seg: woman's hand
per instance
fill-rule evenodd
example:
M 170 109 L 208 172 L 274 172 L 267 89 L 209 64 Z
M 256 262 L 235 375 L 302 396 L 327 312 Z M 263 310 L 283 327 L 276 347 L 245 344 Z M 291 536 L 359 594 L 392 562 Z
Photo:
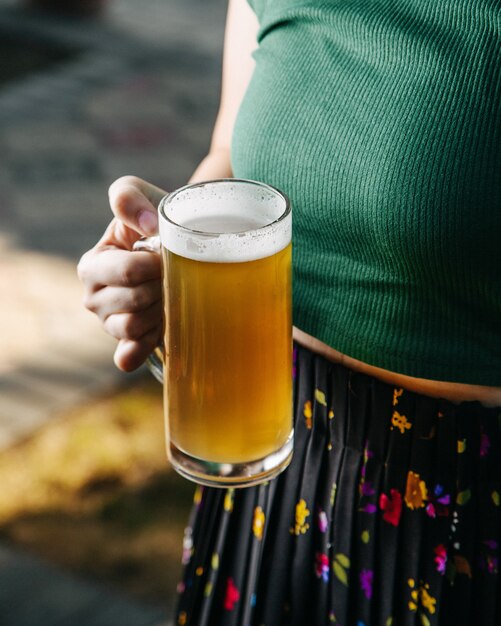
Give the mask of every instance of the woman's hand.
M 85 306 L 99 317 L 106 331 L 119 340 L 114 362 L 121 370 L 130 371 L 140 366 L 160 341 L 162 320 L 161 302 L 160 261 L 158 256 L 149 252 L 132 252 L 133 243 L 144 235 L 149 236 L 155 234 L 158 228 L 156 207 L 164 195 L 164 191 L 138 178 L 127 176 L 119 179 L 111 185 L 109 193 L 111 207 L 115 217 L 97 245 L 81 258 L 77 271 L 85 289 Z M 226 28 L 221 101 L 209 152 L 192 175 L 190 183 L 233 176 L 230 155 L 231 138 L 237 113 L 254 68 L 252 53 L 256 46 L 256 38 L 259 25 L 256 16 L 245 0 L 230 0 Z
M 161 278 L 160 256 L 149 252 L 132 252 L 133 244 L 142 236 L 155 235 L 158 228 L 157 205 L 166 192 L 136 177 L 127 176 L 119 179 L 112 184 L 109 190 L 110 205 L 115 217 L 96 246 L 83 255 L 78 265 L 78 275 L 84 286 L 84 305 L 98 316 L 106 332 L 120 340 L 113 359 L 118 368 L 125 371 L 131 371 L 139 367 L 160 342 L 162 329 Z

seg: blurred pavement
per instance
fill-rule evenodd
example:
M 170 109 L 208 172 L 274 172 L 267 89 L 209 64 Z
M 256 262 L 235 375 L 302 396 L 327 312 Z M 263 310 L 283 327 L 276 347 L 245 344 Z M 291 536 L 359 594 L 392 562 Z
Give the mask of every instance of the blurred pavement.
M 112 217 L 107 202 L 107 190 L 113 179 L 125 174 L 136 174 L 168 190 L 183 184 L 207 149 L 218 103 L 221 52 L 226 0 L 109 0 L 107 9 L 101 19 L 65 19 L 27 13 L 21 0 L 0 0 L 0 450 L 22 440 L 64 409 L 131 380 L 130 376 L 118 372 L 111 361 L 115 343 L 101 331 L 98 322 L 81 305 L 82 291 L 74 270 L 79 257 L 97 240 Z M 83 582 L 11 548 L 0 545 L 0 623 L 9 626 L 116 626 L 152 626 L 167 618 L 164 613 L 118 596 L 101 587 Z M 19 61 L 38 64 L 47 50 L 60 60 L 9 81 L 2 71 Z
M 5 34 L 26 54 L 47 49 L 71 57 L 26 76 L 0 84 L 0 289 L 0 448 L 14 444 L 61 410 L 132 379 L 114 369 L 112 358 L 115 342 L 102 332 L 98 323 L 81 305 L 82 291 L 75 273 L 76 262 L 84 251 L 93 246 L 111 218 L 106 196 L 110 182 L 124 174 L 136 174 L 168 190 L 183 184 L 207 149 L 218 102 L 222 40 L 226 0 L 110 0 L 101 19 L 65 19 L 27 13 L 21 0 L 0 0 L 0 42 Z

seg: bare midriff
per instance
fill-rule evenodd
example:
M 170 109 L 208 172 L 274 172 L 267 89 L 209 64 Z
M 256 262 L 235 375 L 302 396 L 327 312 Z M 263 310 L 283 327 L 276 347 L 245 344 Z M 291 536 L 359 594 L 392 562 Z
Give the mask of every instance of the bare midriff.
M 477 401 L 486 406 L 501 406 L 501 387 L 486 386 L 434 380 L 412 377 L 383 369 L 355 359 L 336 350 L 301 330 L 294 328 L 293 337 L 296 342 L 333 362 L 342 364 L 349 369 L 372 376 L 386 383 L 400 387 L 432 397 L 442 398 L 457 403 L 465 401 Z

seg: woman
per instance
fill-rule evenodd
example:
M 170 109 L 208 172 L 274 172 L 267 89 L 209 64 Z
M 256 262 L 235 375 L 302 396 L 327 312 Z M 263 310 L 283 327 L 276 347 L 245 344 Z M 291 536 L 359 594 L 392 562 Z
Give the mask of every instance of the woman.
M 222 98 L 209 153 L 196 170 L 191 181 L 235 176 L 261 180 L 281 188 L 291 197 L 294 213 L 295 454 L 290 468 L 268 485 L 233 492 L 214 489 L 197 490 L 194 513 L 185 538 L 185 576 L 180 588 L 177 624 L 301 625 L 500 624 L 501 606 L 498 567 L 501 520 L 501 331 L 500 245 L 501 203 L 499 1 L 353 0 L 326 3 L 291 0 L 253 0 L 253 10 L 242 0 L 230 0 L 225 45 Z M 147 253 L 130 253 L 134 241 L 157 230 L 155 207 L 165 192 L 139 179 L 125 176 L 110 187 L 110 201 L 115 218 L 99 243 L 83 257 L 78 270 L 86 288 L 86 303 L 119 342 L 114 359 L 126 372 L 139 366 L 160 339 L 159 260 Z

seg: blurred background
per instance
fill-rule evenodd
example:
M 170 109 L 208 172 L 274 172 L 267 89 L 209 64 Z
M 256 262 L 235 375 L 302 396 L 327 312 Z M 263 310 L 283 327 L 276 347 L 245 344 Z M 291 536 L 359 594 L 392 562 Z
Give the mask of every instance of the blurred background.
M 115 342 L 107 337 L 81 305 L 82 291 L 74 270 L 79 257 L 96 242 L 111 218 L 106 191 L 116 177 L 133 173 L 169 190 L 183 184 L 207 149 L 219 99 L 221 56 L 226 0 L 0 0 L 0 579 L 0 625 L 5 626 L 133 626 L 169 624 L 179 578 L 183 531 L 192 500 L 193 486 L 174 475 L 165 458 L 160 388 L 144 369 L 133 375 L 120 374 L 111 363 Z

